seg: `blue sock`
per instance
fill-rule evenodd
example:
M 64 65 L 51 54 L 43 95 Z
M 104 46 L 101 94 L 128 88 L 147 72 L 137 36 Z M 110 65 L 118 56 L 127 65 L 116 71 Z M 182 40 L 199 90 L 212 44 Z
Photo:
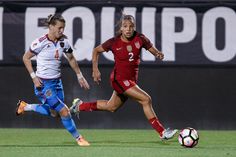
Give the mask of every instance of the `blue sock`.
M 44 115 L 50 116 L 51 114 L 49 109 L 50 108 L 42 105 L 37 105 L 35 108 L 35 112 L 37 112 Z
M 27 104 L 24 108 L 25 111 L 32 111 L 45 115 L 49 116 L 50 115 L 51 115 L 49 108 L 50 107 L 46 104 L 40 105 L 42 104 Z
M 70 131 L 70 133 L 76 140 L 80 135 L 76 128 L 74 121 L 71 116 L 71 115 L 66 116 L 68 117 L 61 117 L 61 120 L 64 126 L 67 130 L 69 133 Z

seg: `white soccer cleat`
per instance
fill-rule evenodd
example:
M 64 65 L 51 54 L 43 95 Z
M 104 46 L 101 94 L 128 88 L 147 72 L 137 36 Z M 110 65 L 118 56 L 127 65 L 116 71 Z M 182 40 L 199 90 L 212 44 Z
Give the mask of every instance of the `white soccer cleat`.
M 164 130 L 162 134 L 162 136 L 160 136 L 161 140 L 168 140 L 174 137 L 175 135 L 178 131 L 177 129 L 172 129 L 168 128 Z
M 72 106 L 70 108 L 70 113 L 72 114 L 76 114 L 79 120 L 79 112 L 80 114 L 79 106 L 84 102 L 78 98 L 75 98 L 72 103 Z
M 70 112 L 76 114 L 74 113 L 80 112 L 79 108 L 79 104 L 80 105 L 84 102 L 78 98 L 75 98 L 72 103 L 72 106 L 70 108 Z

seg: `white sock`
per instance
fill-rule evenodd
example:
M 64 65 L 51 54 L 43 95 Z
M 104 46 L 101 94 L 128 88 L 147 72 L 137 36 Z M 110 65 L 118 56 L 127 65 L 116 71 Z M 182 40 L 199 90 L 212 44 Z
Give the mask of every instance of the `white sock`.
M 36 110 L 36 106 L 39 104 L 28 104 L 24 107 L 24 111 L 35 111 Z

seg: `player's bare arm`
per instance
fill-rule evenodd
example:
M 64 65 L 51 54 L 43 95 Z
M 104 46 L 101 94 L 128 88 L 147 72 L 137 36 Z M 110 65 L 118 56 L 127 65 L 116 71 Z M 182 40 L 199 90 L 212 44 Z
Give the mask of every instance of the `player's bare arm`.
M 101 45 L 100 45 L 95 48 L 94 49 L 92 55 L 92 65 L 93 69 L 92 69 L 93 71 L 92 76 L 94 80 L 98 85 L 101 80 L 101 74 L 98 68 L 98 61 L 100 53 L 104 52 L 105 51 Z
M 77 76 L 78 81 L 81 87 L 82 88 L 86 89 L 87 91 L 90 87 L 87 81 L 84 77 L 75 58 L 73 54 L 69 53 L 66 53 L 67 59 L 71 67 L 75 72 Z
M 29 51 L 26 51 L 24 55 L 23 56 L 23 61 L 26 67 L 26 68 L 28 71 L 32 79 L 35 86 L 36 87 L 41 87 L 42 85 L 42 81 L 36 76 L 32 66 L 31 58 L 35 56 L 35 54 Z
M 151 53 L 157 58 L 162 59 L 160 60 L 164 59 L 164 54 L 156 48 L 153 46 L 149 49 L 147 50 Z

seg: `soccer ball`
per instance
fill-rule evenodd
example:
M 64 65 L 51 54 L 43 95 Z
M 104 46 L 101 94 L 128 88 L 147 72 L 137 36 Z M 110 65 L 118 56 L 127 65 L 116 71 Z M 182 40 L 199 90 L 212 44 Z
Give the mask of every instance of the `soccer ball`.
M 178 138 L 179 143 L 183 146 L 188 148 L 192 148 L 196 146 L 198 144 L 199 136 L 197 132 L 194 128 L 188 127 L 180 131 Z

